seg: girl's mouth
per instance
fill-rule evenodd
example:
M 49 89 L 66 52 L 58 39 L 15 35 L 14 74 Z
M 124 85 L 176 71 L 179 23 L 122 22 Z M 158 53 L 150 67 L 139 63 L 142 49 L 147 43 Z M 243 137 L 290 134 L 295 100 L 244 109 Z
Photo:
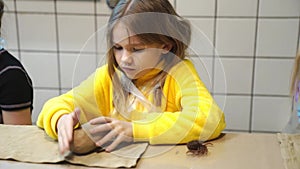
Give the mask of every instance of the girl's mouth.
M 135 72 L 135 69 L 130 67 L 122 67 L 122 70 L 127 74 L 131 74 Z

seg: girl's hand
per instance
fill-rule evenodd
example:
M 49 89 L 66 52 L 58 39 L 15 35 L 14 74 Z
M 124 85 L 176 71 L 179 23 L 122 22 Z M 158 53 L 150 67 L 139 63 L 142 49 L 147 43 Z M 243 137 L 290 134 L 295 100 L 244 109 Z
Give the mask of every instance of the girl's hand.
M 60 154 L 64 155 L 64 154 L 69 152 L 70 148 L 70 142 L 71 142 L 73 138 L 73 134 L 74 126 L 79 122 L 78 118 L 80 113 L 80 109 L 78 108 L 76 108 L 73 113 L 63 115 L 60 117 L 57 123 L 58 141 Z
M 109 152 L 116 148 L 120 143 L 125 142 L 132 142 L 133 140 L 133 134 L 132 123 L 130 122 L 123 121 L 108 117 L 99 117 L 94 119 L 90 120 L 90 124 L 94 125 L 98 125 L 97 126 L 90 130 L 91 134 L 95 134 L 99 133 L 108 132 L 105 136 L 96 142 L 96 146 L 101 146 L 109 141 L 113 141 L 110 145 L 105 148 L 105 150 Z

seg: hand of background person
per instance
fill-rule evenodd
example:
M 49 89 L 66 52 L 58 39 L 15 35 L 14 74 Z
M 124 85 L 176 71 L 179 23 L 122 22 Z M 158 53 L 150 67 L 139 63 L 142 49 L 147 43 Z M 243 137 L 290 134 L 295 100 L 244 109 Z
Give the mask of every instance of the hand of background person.
M 123 121 L 108 117 L 102 117 L 104 116 L 96 118 L 90 120 L 90 124 L 94 125 L 98 125 L 97 126 L 90 130 L 91 134 L 94 134 L 106 132 L 107 134 L 99 140 L 96 141 L 96 145 L 100 147 L 101 146 L 110 141 L 112 141 L 112 143 L 106 147 L 104 147 L 106 151 L 110 152 L 111 151 L 117 147 L 120 143 L 125 142 L 133 142 L 133 132 L 132 123 L 130 122 Z
M 57 123 L 58 141 L 59 146 L 59 150 L 62 155 L 69 152 L 70 148 L 70 142 L 71 142 L 73 138 L 73 134 L 74 126 L 79 122 L 78 118 L 80 114 L 80 109 L 78 108 L 76 108 L 72 113 L 68 114 L 66 114 L 60 117 Z

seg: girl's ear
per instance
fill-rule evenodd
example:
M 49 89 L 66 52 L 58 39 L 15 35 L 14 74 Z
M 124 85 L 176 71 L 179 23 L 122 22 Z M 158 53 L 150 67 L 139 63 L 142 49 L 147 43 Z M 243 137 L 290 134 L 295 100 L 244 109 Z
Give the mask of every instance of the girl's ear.
M 162 46 L 164 47 L 161 49 L 163 49 L 162 53 L 165 54 L 166 54 L 172 49 L 172 45 L 170 44 L 166 44 Z

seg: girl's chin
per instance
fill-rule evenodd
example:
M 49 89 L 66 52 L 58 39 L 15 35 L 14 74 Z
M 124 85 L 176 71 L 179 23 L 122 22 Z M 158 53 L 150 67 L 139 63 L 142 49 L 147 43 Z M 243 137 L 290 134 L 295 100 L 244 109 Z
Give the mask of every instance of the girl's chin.
M 138 79 L 146 75 L 149 71 L 150 70 L 143 70 L 145 71 L 140 71 L 136 72 L 138 71 L 132 72 L 134 71 L 131 72 L 127 71 L 123 71 L 126 75 L 127 77 L 133 80 Z
M 129 79 L 137 79 L 136 74 L 133 74 L 124 72 Z
M 138 73 L 139 74 L 131 74 L 125 73 L 128 78 L 134 80 L 140 78 L 142 75 Z

